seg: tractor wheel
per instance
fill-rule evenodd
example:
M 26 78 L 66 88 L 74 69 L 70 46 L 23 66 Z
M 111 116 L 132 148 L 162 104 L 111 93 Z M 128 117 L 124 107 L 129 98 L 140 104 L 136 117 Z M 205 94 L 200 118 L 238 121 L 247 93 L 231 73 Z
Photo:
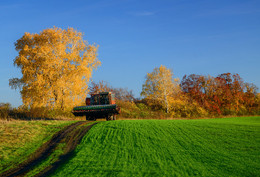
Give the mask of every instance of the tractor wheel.
M 92 121 L 96 121 L 96 118 L 94 117 L 87 117 L 86 115 L 86 120 Z
M 106 118 L 107 121 L 113 120 L 113 115 L 108 115 Z
M 116 120 L 116 115 L 113 115 L 113 119 L 111 120 Z
M 96 118 L 95 117 L 91 117 L 91 119 L 89 120 L 96 121 Z

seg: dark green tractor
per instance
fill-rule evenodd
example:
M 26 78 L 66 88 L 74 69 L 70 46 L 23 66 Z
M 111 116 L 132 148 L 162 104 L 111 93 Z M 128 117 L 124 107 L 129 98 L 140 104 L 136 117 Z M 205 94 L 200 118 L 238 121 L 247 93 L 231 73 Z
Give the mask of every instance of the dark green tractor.
M 99 118 L 106 118 L 106 120 L 116 120 L 116 115 L 120 113 L 120 108 L 116 105 L 116 101 L 115 96 L 113 93 L 109 92 L 102 92 L 95 94 L 91 94 L 91 96 L 89 99 L 87 96 L 86 101 L 86 106 L 78 106 L 73 108 L 73 112 L 72 113 L 76 116 L 86 116 L 86 120 L 95 120 Z

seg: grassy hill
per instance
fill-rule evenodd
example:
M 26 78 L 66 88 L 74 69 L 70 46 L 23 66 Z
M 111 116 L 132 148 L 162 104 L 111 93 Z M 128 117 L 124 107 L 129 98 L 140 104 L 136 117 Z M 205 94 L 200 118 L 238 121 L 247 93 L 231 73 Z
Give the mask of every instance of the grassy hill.
M 0 121 L 0 173 L 4 171 L 17 165 L 28 158 L 28 156 L 32 153 L 51 138 L 53 134 L 54 134 L 66 126 L 76 121 Z
M 129 120 L 102 122 L 94 126 L 84 138 L 81 144 L 77 147 L 75 155 L 52 175 L 54 176 L 135 176 L 238 176 L 259 176 L 260 172 L 259 166 L 260 162 L 260 117 L 242 117 L 240 118 L 210 119 L 184 120 Z

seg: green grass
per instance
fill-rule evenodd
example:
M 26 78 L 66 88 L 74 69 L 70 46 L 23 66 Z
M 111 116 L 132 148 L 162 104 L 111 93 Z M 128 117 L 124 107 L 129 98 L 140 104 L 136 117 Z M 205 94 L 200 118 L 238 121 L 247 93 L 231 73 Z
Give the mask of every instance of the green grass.
M 81 144 L 77 147 L 75 157 L 71 159 L 55 172 L 52 176 L 154 176 L 260 176 L 260 117 L 242 117 L 240 118 L 206 119 L 188 120 L 129 120 L 102 122 L 94 126 L 84 138 Z
M 65 151 L 66 153 L 66 143 L 62 141 L 57 145 L 57 146 L 53 152 L 45 159 L 41 162 L 35 167 L 28 172 L 25 176 L 27 176 L 28 177 L 37 175 L 42 170 L 47 167 L 54 164 L 53 163 L 58 160 L 60 156 L 64 154 Z M 86 124 L 80 125 L 86 127 L 96 122 L 87 122 Z M 77 130 L 80 127 L 76 127 Z
M 70 124 L 75 121 L 1 121 L 0 124 L 0 173 L 11 168 L 15 166 L 19 163 L 25 160 L 32 153 L 51 138 L 53 134 L 60 130 L 65 126 Z

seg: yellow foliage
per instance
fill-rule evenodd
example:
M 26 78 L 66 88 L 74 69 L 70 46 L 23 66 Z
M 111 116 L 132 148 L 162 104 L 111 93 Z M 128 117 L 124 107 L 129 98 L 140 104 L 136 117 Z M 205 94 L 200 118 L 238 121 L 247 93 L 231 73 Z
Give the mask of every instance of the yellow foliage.
M 165 108 L 167 113 L 169 112 L 169 102 L 172 98 L 173 94 L 178 90 L 178 85 L 179 79 L 174 79 L 173 81 L 173 72 L 169 69 L 162 65 L 158 68 L 155 68 L 152 73 L 147 73 L 145 84 L 144 85 L 143 83 L 141 96 L 144 96 L 147 100 L 151 100 L 153 102 L 159 102 Z
M 169 103 L 170 104 L 170 108 L 169 110 L 172 118 L 173 117 L 204 117 L 208 116 L 208 112 L 203 108 L 199 106 L 196 102 L 190 102 L 188 97 L 185 95 L 180 91 L 173 97 L 172 98 Z
M 45 106 L 63 109 L 75 105 L 79 104 L 86 95 L 88 90 L 88 86 L 87 84 L 92 75 L 92 71 L 100 65 L 100 62 L 97 58 L 97 52 L 98 46 L 86 44 L 88 43 L 82 39 L 83 34 L 71 28 L 65 30 L 55 27 L 54 28 L 46 29 L 38 34 L 25 33 L 22 38 L 18 39 L 15 45 L 19 55 L 14 59 L 14 64 L 20 68 L 23 75 L 21 79 L 23 85 L 21 93 L 24 105 L 32 107 L 38 107 Z

